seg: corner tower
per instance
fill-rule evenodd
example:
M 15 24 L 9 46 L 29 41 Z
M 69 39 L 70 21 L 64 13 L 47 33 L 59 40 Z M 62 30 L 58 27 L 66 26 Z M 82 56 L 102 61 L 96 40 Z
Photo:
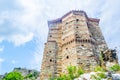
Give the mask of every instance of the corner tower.
M 93 67 L 99 64 L 99 56 L 100 50 L 104 50 L 107 49 L 107 45 L 105 41 L 99 26 L 99 19 L 91 18 L 90 19 L 84 11 L 80 11 L 72 10 L 60 18 L 56 19 L 57 20 L 48 21 L 49 32 L 48 35 L 47 43 L 45 43 L 45 47 L 43 57 L 42 63 L 40 76 L 41 80 L 48 80 L 49 77 L 53 77 L 58 75 L 61 73 L 66 73 L 66 67 L 70 65 L 85 67 L 83 68 L 87 71 L 88 71 L 92 70 L 91 66 L 93 66 Z

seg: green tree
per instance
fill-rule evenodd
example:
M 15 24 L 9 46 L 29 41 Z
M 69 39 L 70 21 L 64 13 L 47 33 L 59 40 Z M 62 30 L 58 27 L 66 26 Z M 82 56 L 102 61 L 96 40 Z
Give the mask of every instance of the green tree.
M 39 72 L 35 71 L 33 74 L 33 75 L 36 79 L 39 75 Z
M 22 75 L 21 74 L 21 73 L 15 71 L 14 73 L 14 71 L 9 73 L 8 73 L 3 80 L 24 80 Z

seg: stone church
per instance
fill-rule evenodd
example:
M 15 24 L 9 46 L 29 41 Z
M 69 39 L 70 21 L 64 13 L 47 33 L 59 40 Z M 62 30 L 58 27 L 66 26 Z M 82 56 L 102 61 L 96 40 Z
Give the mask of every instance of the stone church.
M 60 74 L 61 73 L 67 73 L 66 68 L 71 65 L 75 66 L 79 66 L 84 67 L 85 70 L 88 71 L 93 70 L 94 67 L 100 64 L 99 55 L 100 57 L 100 51 L 109 49 L 108 48 L 107 45 L 100 29 L 99 24 L 100 19 L 92 18 L 88 17 L 85 11 L 73 10 L 72 10 L 61 17 L 57 19 L 49 21 L 48 20 L 48 25 L 49 29 L 47 41 L 45 44 L 45 45 L 42 62 L 40 76 L 40 80 L 47 80 L 51 77 L 54 77 Z

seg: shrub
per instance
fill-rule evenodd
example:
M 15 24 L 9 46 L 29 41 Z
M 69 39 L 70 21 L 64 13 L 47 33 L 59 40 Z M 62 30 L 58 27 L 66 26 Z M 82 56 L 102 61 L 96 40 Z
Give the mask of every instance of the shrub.
M 98 73 L 97 76 L 99 76 L 101 78 L 106 78 L 106 77 L 105 73 Z
M 84 71 L 80 66 L 77 71 L 78 76 L 82 75 L 83 73 L 84 75 Z
M 71 79 L 74 79 L 76 76 L 77 69 L 76 66 L 71 66 L 71 65 L 67 67 L 68 75 Z
M 106 77 L 105 73 L 101 72 L 102 73 L 98 73 L 95 75 L 91 75 L 90 79 L 91 78 L 93 80 L 99 80 L 107 78 Z
M 82 74 L 84 74 L 84 70 L 80 67 L 73 66 L 69 66 L 67 67 L 68 75 L 72 80 L 73 80 L 73 79 L 78 77 Z
M 91 75 L 90 79 L 91 78 L 93 80 L 101 80 L 101 78 L 96 75 Z
M 115 71 L 120 71 L 120 65 L 118 64 L 113 65 L 111 68 L 110 66 L 110 70 Z
M 83 69 L 79 67 L 79 68 L 75 66 L 70 65 L 70 66 L 67 67 L 67 70 L 68 74 L 61 74 L 59 77 L 52 79 L 49 80 L 72 80 L 78 77 L 82 74 L 84 73 Z
M 96 72 L 105 72 L 105 71 L 102 67 L 98 66 L 96 66 L 94 70 Z

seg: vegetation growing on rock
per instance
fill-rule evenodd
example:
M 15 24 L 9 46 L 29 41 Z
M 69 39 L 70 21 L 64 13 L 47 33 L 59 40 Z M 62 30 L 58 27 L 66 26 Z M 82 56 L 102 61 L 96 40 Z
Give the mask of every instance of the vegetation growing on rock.
M 80 67 L 78 67 L 70 65 L 70 66 L 67 67 L 67 70 L 68 74 L 65 74 L 61 73 L 59 77 L 53 79 L 51 77 L 50 80 L 72 80 L 78 77 L 82 74 L 84 74 L 84 70 Z
M 39 72 L 35 70 L 29 70 L 25 68 L 14 68 L 14 70 L 8 73 L 7 73 L 1 77 L 0 76 L 0 80 L 36 80 L 39 76 Z

